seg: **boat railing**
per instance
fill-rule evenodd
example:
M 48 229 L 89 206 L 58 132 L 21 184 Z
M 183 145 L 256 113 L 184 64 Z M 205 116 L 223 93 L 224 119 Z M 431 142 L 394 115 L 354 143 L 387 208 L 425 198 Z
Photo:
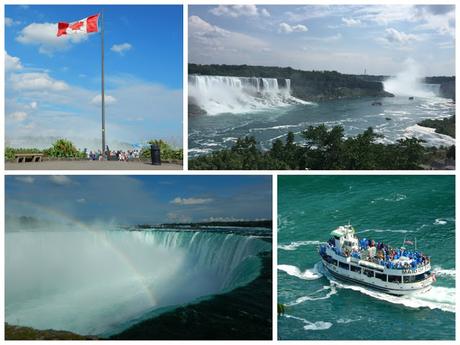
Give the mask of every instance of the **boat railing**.
M 382 259 L 375 257 L 369 260 L 369 258 L 363 258 L 360 252 L 353 252 L 348 255 L 335 246 L 328 242 L 324 243 L 325 247 L 330 249 L 337 253 L 335 254 L 344 258 L 357 258 L 355 259 L 366 261 L 384 266 L 385 268 L 397 270 L 419 269 L 430 265 L 430 257 L 425 256 L 425 261 L 419 262 L 413 261 L 410 263 L 408 262 L 403 264 L 402 262 L 394 263 L 393 261 Z M 404 255 L 399 257 L 405 257 Z

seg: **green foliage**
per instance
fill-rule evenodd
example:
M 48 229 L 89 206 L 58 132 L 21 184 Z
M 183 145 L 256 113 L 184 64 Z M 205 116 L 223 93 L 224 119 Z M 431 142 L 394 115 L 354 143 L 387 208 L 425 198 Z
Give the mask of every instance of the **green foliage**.
M 450 136 L 455 139 L 455 116 L 450 116 L 452 117 L 441 119 L 428 119 L 424 120 L 418 124 L 425 127 L 435 128 L 436 133 L 438 133 Z
M 277 307 L 278 316 L 279 315 L 284 315 L 286 310 L 286 306 L 283 304 L 279 304 L 278 302 Z
M 60 139 L 53 143 L 52 147 L 42 150 L 34 148 L 15 148 L 7 147 L 5 150 L 5 160 L 14 160 L 15 154 L 28 153 L 42 153 L 46 156 L 56 158 L 86 158 L 86 154 L 79 150 L 68 140 L 64 139 Z
M 310 126 L 302 134 L 305 144 L 295 144 L 293 133 L 289 133 L 285 142 L 277 140 L 272 144 L 272 148 L 266 152 L 259 150 L 255 138 L 249 137 L 238 140 L 232 148 L 214 152 L 209 155 L 194 158 L 189 161 L 189 169 L 200 170 L 282 170 L 286 169 L 297 170 L 309 169 L 314 170 L 409 170 L 420 169 L 427 151 L 421 144 L 420 140 L 412 138 L 399 140 L 397 143 L 386 145 L 375 141 L 380 137 L 370 128 L 355 137 L 345 138 L 343 127 L 337 126 L 328 129 L 324 124 L 316 127 Z
M 183 149 L 174 149 L 171 145 L 164 141 L 160 139 L 161 140 L 152 140 L 147 143 L 150 145 L 156 145 L 160 148 L 161 160 L 183 160 Z M 151 153 L 150 146 L 146 146 L 141 149 L 140 156 L 141 159 L 151 159 Z
M 450 146 L 447 152 L 447 158 L 455 160 L 455 145 L 451 145 L 453 146 Z
M 47 156 L 55 158 L 86 158 L 86 155 L 75 147 L 71 141 L 64 139 L 59 139 L 55 142 L 54 142 L 51 148 L 44 150 L 44 152 Z
M 15 154 L 34 153 L 43 153 L 43 151 L 38 149 L 18 148 L 5 147 L 5 159 L 8 160 L 14 160 L 15 156 Z

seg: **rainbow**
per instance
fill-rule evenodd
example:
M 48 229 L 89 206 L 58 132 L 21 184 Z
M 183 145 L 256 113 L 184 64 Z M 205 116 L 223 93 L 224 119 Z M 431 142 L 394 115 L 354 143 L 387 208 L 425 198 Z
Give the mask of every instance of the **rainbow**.
M 125 253 L 114 246 L 106 237 L 102 235 L 100 231 L 96 230 L 92 227 L 60 211 L 47 207 L 26 201 L 10 200 L 10 202 L 16 203 L 27 207 L 31 207 L 44 212 L 61 220 L 70 223 L 78 228 L 90 233 L 106 244 L 120 260 L 134 275 L 138 283 L 148 300 L 151 308 L 158 304 L 153 292 L 149 285 L 146 283 L 147 279 L 144 274 L 140 272 Z

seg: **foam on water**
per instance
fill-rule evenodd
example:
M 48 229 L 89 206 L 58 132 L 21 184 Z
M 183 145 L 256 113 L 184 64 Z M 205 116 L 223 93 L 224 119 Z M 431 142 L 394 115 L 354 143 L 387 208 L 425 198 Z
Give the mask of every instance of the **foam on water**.
M 330 322 L 321 321 L 311 322 L 305 319 L 291 315 L 286 314 L 282 316 L 290 319 L 294 319 L 300 321 L 304 323 L 303 329 L 306 330 L 313 330 L 311 331 L 324 330 L 329 329 L 333 324 Z
M 443 268 L 439 266 L 435 266 L 432 268 L 432 272 L 437 276 L 435 277 L 443 277 L 455 279 L 456 275 L 456 270 L 454 269 L 443 269 Z
M 312 301 L 329 299 L 331 296 L 336 294 L 337 292 L 336 287 L 332 285 L 330 286 L 325 286 L 319 290 L 315 291 L 309 295 L 300 297 L 298 298 L 294 301 L 286 304 L 286 306 L 292 306 L 297 305 L 303 303 L 307 301 Z M 328 291 L 325 295 L 321 295 L 324 291 Z
M 354 319 L 350 319 L 346 318 L 347 319 L 341 318 L 337 320 L 337 323 L 342 324 L 347 324 L 352 322 L 356 322 L 361 320 L 361 318 Z
M 291 251 L 295 250 L 300 247 L 302 246 L 313 245 L 318 245 L 322 242 L 318 241 L 294 241 L 296 242 L 292 242 L 289 244 L 282 244 L 278 245 L 278 249 L 286 250 Z
M 410 126 L 405 129 L 403 136 L 409 138 L 415 138 L 420 139 L 425 141 L 425 143 L 421 143 L 426 146 L 434 146 L 438 147 L 443 146 L 447 147 L 455 145 L 455 139 L 447 135 L 436 133 L 436 130 L 434 128 L 424 127 L 417 124 L 416 125 Z
M 306 269 L 306 270 L 302 272 L 298 267 L 290 265 L 279 265 L 277 266 L 278 270 L 279 270 L 283 271 L 292 276 L 305 280 L 315 280 L 319 279 L 324 275 L 319 271 L 321 263 L 316 263 L 312 269 Z
M 437 218 L 433 224 L 436 225 L 443 225 L 447 224 L 447 220 L 441 218 Z
M 371 232 L 382 233 L 386 232 L 395 233 L 410 233 L 414 232 L 414 231 L 402 229 L 366 229 L 356 232 L 359 233 L 364 233 Z
M 336 287 L 356 291 L 371 297 L 391 303 L 396 304 L 403 305 L 407 307 L 416 309 L 420 308 L 439 309 L 448 312 L 455 313 L 455 288 L 432 286 L 428 291 L 418 292 L 404 296 L 394 296 L 365 288 L 365 287 L 357 285 L 351 285 L 337 280 L 322 268 L 322 272 Z

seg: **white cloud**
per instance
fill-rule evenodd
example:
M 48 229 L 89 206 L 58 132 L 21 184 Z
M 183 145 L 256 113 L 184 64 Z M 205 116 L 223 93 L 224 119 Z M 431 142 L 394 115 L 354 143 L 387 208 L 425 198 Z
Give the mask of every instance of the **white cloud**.
M 123 55 L 132 48 L 132 45 L 128 43 L 124 43 L 120 44 L 114 44 L 111 48 L 110 50 L 117 53 L 121 55 Z
M 49 178 L 52 183 L 59 185 L 68 185 L 72 183 L 72 181 L 70 177 L 63 175 L 53 175 L 49 176 Z
M 327 43 L 337 41 L 341 39 L 342 38 L 342 34 L 340 32 L 336 34 L 328 36 L 316 37 L 311 36 L 303 38 L 304 41 L 312 42 Z M 316 47 L 317 48 L 312 47 L 308 47 L 309 48 L 305 49 L 303 50 L 319 49 Z
M 393 28 L 387 28 L 385 31 L 384 40 L 389 43 L 395 43 L 403 45 L 414 41 L 418 41 L 419 37 L 413 34 L 408 34 L 401 31 L 399 31 Z
M 451 37 L 455 37 L 455 6 L 449 5 L 419 5 L 415 6 L 416 12 L 416 18 L 423 22 L 417 26 L 416 29 L 421 30 L 431 30 L 436 32 L 442 35 L 450 35 Z
M 260 10 L 260 12 L 262 16 L 266 17 L 270 17 L 270 14 L 268 10 L 264 8 Z
M 14 121 L 21 122 L 28 118 L 28 114 L 25 112 L 21 111 L 17 111 L 17 112 L 10 113 L 8 116 Z
M 231 57 L 237 55 L 241 58 L 245 58 L 247 64 L 251 64 L 255 52 L 259 52 L 271 47 L 267 43 L 257 38 L 244 34 L 223 29 L 207 22 L 197 16 L 191 16 L 189 19 L 189 54 L 191 58 L 191 63 L 196 57 L 207 61 L 207 63 L 225 63 L 233 58 Z
M 225 16 L 229 17 L 236 18 L 243 16 L 252 17 L 259 16 L 269 17 L 270 15 L 267 9 L 264 8 L 259 10 L 256 5 L 220 5 L 210 10 L 211 13 L 217 16 Z
M 374 22 L 379 25 L 388 25 L 397 22 L 407 22 L 415 24 L 415 29 L 422 30 L 430 30 L 445 35 L 455 36 L 455 5 L 400 5 L 396 6 L 392 5 L 374 5 L 362 7 L 354 12 L 354 16 L 359 18 L 362 21 L 369 21 Z
M 35 182 L 35 178 L 32 176 L 18 176 L 14 179 L 20 182 L 31 184 L 33 184 Z
M 411 22 L 415 20 L 415 15 L 413 6 L 399 5 L 398 6 L 392 5 L 372 5 L 362 7 L 355 11 L 354 16 L 359 18 L 359 20 L 364 21 L 369 21 L 374 22 L 379 25 L 387 25 L 393 22 L 407 21 Z
M 61 91 L 68 90 L 69 87 L 64 81 L 56 80 L 51 77 L 46 73 L 42 72 L 32 72 L 30 73 L 23 73 L 15 74 L 11 75 L 9 80 L 13 89 L 20 90 L 27 90 L 50 91 Z
M 308 31 L 308 28 L 305 26 L 300 24 L 294 25 L 292 26 L 288 24 L 283 22 L 284 23 L 279 24 L 279 32 L 282 33 L 302 32 L 304 32 Z
M 5 114 L 21 111 L 28 112 L 28 121 L 18 122 L 9 117 L 5 118 L 6 134 L 6 140 L 13 147 L 29 147 L 46 148 L 59 138 L 65 138 L 70 140 L 80 149 L 87 148 L 96 151 L 100 146 L 100 108 L 90 102 L 96 95 L 95 91 L 73 85 L 67 84 L 68 88 L 57 92 L 49 89 L 39 88 L 13 88 L 18 83 L 13 83 L 9 77 L 5 86 Z M 106 78 L 111 87 L 109 96 L 116 100 L 116 106 L 108 106 L 107 111 L 108 120 L 106 124 L 107 142 L 110 148 L 117 149 L 130 149 L 132 144 L 137 144 L 155 138 L 161 138 L 181 148 L 182 143 L 182 103 L 183 95 L 181 89 L 170 89 L 160 85 L 140 80 L 128 75 L 115 76 L 107 74 Z M 37 109 L 31 109 L 30 104 L 37 100 Z M 135 120 L 143 117 L 143 121 Z
M 38 103 L 35 101 L 34 101 L 30 103 L 29 106 L 31 109 L 37 109 L 38 107 Z
M 86 199 L 84 198 L 83 198 L 76 199 L 76 202 L 79 203 L 85 203 L 86 201 Z
M 342 18 L 342 22 L 348 27 L 356 27 L 361 25 L 361 20 L 357 19 L 349 18 Z
M 22 69 L 23 67 L 19 58 L 11 56 L 5 51 L 5 70 L 6 72 L 18 70 Z
M 185 198 L 177 197 L 170 201 L 171 204 L 182 205 L 200 205 L 209 203 L 213 201 L 213 199 L 209 198 Z
M 32 23 L 22 29 L 16 39 L 20 43 L 28 45 L 35 45 L 39 47 L 39 52 L 43 54 L 52 55 L 55 51 L 68 49 L 73 44 L 79 43 L 87 39 L 89 35 L 83 34 L 71 34 L 57 37 L 57 23 Z
M 14 25 L 18 25 L 22 22 L 18 21 L 17 21 L 9 17 L 5 17 L 5 25 L 6 27 L 10 27 Z
M 114 97 L 110 95 L 105 95 L 105 104 L 108 105 L 113 104 L 117 102 L 117 99 Z M 102 98 L 100 93 L 92 98 L 91 103 L 92 104 L 100 106 L 101 104 L 101 102 Z

